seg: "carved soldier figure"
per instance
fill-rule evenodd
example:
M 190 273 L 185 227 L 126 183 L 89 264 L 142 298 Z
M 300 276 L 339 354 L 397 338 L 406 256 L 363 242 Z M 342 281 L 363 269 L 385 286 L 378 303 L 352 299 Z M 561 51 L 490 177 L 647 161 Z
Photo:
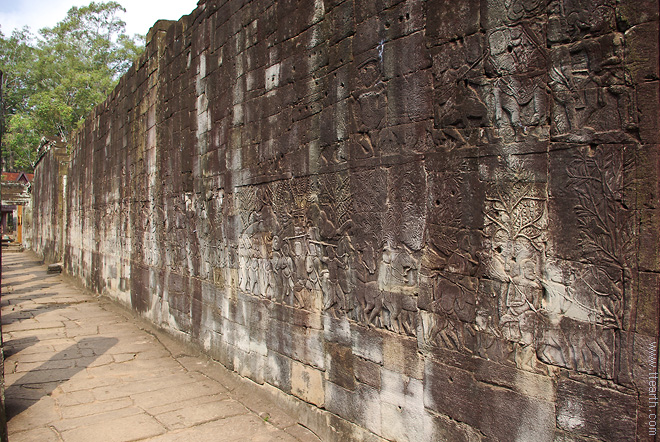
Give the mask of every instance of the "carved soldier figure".
M 378 315 L 380 315 L 382 308 L 382 298 L 379 287 L 378 278 L 376 271 L 376 259 L 374 250 L 370 243 L 365 243 L 358 251 L 360 256 L 358 265 L 356 271 L 356 287 L 355 294 L 362 311 L 357 318 L 367 324 L 371 324 Z
M 280 277 L 280 281 L 282 291 L 281 294 L 282 300 L 289 303 L 293 303 L 294 291 L 294 262 L 290 255 L 289 246 L 288 242 L 284 242 L 281 247 L 281 251 L 278 264 L 277 264 L 276 269 Z
M 344 264 L 337 256 L 333 246 L 325 246 L 326 256 L 321 256 L 321 261 L 326 265 L 326 269 L 321 271 L 321 285 L 324 295 L 324 309 L 327 310 L 334 307 L 340 311 L 346 311 L 346 303 L 345 294 L 339 283 L 339 269 L 344 267 Z
M 517 129 L 526 126 L 535 126 L 539 124 L 543 110 L 543 103 L 542 92 L 537 79 L 530 77 L 537 68 L 537 50 L 531 46 L 521 25 L 513 28 L 498 29 L 489 36 L 489 49 L 488 66 L 491 73 L 497 76 L 493 86 L 493 100 L 496 124 L 500 126 L 510 124 L 518 134 Z M 521 119 L 521 111 L 528 106 L 532 106 L 532 116 L 526 120 Z M 508 123 L 504 116 L 508 114 Z
M 577 119 L 577 115 L 576 111 L 578 100 L 577 89 L 573 75 L 569 50 L 566 46 L 562 46 L 553 51 L 552 56 L 552 64 L 549 75 L 550 79 L 549 86 L 552 92 L 552 96 L 557 104 L 553 117 L 557 133 L 567 133 L 572 131 L 573 129 L 582 127 Z

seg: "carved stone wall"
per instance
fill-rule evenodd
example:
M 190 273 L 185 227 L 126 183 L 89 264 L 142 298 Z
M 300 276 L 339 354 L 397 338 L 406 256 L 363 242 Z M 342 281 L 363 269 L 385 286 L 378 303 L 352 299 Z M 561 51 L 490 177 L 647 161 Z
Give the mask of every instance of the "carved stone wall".
M 66 189 L 69 157 L 67 153 L 67 146 L 61 140 L 49 139 L 43 139 L 39 149 L 39 156 L 35 168 L 36 172 L 31 187 L 32 204 L 27 206 L 27 210 L 24 215 L 25 235 L 24 244 L 36 251 L 47 263 L 58 262 L 62 260 L 64 252 L 64 232 L 66 220 L 66 210 L 69 204 L 66 195 Z M 33 219 L 33 211 L 37 219 Z
M 658 90 L 658 3 L 653 0 L 378 0 L 201 1 L 195 12 L 176 23 L 160 22 L 150 31 L 146 54 L 121 81 L 113 95 L 90 116 L 74 143 L 67 192 L 65 267 L 92 288 L 122 301 L 157 324 L 200 346 L 230 369 L 310 405 L 305 424 L 327 440 L 466 441 L 647 440 L 655 409 L 649 401 L 650 352 L 658 340 L 659 213 Z

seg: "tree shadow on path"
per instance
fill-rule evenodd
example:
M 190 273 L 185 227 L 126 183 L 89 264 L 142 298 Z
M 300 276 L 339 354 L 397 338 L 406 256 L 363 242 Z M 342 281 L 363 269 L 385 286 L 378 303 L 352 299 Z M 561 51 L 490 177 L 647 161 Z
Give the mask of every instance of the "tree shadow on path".
M 51 394 L 57 387 L 88 367 L 93 362 L 117 343 L 119 339 L 107 337 L 88 337 L 82 339 L 77 343 L 59 352 L 38 367 L 26 373 L 5 390 L 7 419 L 10 419 L 24 411 L 37 402 L 43 397 Z

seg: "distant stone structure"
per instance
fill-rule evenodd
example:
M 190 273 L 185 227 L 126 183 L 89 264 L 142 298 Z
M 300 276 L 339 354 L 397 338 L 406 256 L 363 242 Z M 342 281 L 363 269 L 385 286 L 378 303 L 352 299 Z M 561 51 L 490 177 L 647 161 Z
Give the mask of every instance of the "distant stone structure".
M 33 178 L 33 174 L 29 174 L 22 172 L 6 172 L 2 171 L 0 178 L 0 196 L 1 194 L 0 214 L 2 242 L 3 246 L 11 239 L 16 241 L 19 244 L 23 242 L 23 221 L 25 213 L 24 208 L 29 212 L 31 203 L 30 184 Z
M 650 376 L 657 372 L 660 273 L 658 3 L 652 0 L 382 0 L 200 1 L 196 11 L 177 22 L 158 22 L 149 33 L 146 51 L 103 105 L 98 106 L 72 144 L 64 190 L 49 155 L 36 167 L 34 246 L 97 291 L 117 299 L 175 335 L 200 346 L 226 366 L 256 382 L 266 384 L 323 440 L 396 441 L 642 441 L 654 436 L 656 409 Z M 63 190 L 62 207 L 57 196 L 46 189 Z M 56 212 L 64 216 L 61 223 L 49 221 Z

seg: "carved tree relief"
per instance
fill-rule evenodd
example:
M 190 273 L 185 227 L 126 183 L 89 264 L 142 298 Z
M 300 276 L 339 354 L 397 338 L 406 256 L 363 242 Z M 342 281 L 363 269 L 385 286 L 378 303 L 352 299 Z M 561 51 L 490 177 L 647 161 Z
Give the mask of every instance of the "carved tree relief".
M 487 237 L 486 266 L 487 276 L 495 282 L 494 287 L 498 299 L 499 326 L 506 340 L 518 343 L 524 347 L 532 345 L 535 341 L 534 326 L 542 301 L 542 287 L 539 280 L 545 249 L 545 231 L 547 227 L 547 217 L 546 200 L 542 196 L 542 187 L 533 181 L 530 174 L 522 170 L 515 170 L 507 174 L 500 175 L 486 198 L 484 229 Z
M 607 151 L 584 148 L 579 150 L 576 157 L 569 166 L 568 171 L 571 186 L 577 195 L 577 204 L 575 208 L 580 231 L 580 247 L 586 260 L 594 266 L 587 272 L 578 275 L 577 279 L 592 293 L 596 295 L 600 309 L 597 322 L 610 327 L 621 328 L 624 280 L 631 277 L 632 261 L 635 252 L 636 242 L 635 216 L 628 206 L 626 192 L 630 186 L 629 180 L 631 164 L 624 161 L 622 151 Z

